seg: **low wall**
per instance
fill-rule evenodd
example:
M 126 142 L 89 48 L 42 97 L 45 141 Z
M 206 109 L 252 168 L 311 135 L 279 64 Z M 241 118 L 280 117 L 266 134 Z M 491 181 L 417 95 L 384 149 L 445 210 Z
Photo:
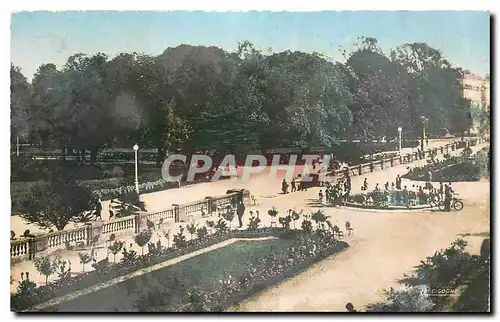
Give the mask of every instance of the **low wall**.
M 375 171 L 382 170 L 391 167 L 397 166 L 402 164 L 406 164 L 427 158 L 432 155 L 447 154 L 458 149 L 464 148 L 470 146 L 474 146 L 486 142 L 483 138 L 475 138 L 473 139 L 466 139 L 464 142 L 460 141 L 455 141 L 442 146 L 426 150 L 420 153 L 417 152 L 409 153 L 395 157 L 387 158 L 371 162 L 361 164 L 347 168 L 349 172 L 349 176 L 357 176 Z M 345 177 L 346 173 L 346 169 L 340 169 L 331 172 L 326 178 L 327 180 L 331 182 L 337 178 Z
M 186 222 L 203 211 L 208 214 L 241 200 L 246 206 L 251 204 L 250 191 L 243 189 L 238 190 L 229 190 L 226 195 L 207 198 L 185 204 L 177 204 L 163 211 L 154 213 L 138 213 L 133 215 L 104 222 L 95 222 L 89 223 L 85 226 L 70 230 L 65 230 L 29 238 L 11 241 L 11 249 L 10 253 L 11 259 L 22 260 L 32 260 L 36 254 L 52 251 L 69 246 L 75 249 L 104 242 L 113 234 L 117 236 L 125 234 L 137 233 L 147 228 L 148 220 L 157 225 L 172 222 Z M 384 169 L 402 164 L 416 161 L 429 156 L 433 153 L 438 154 L 445 154 L 457 149 L 459 141 L 444 145 L 444 146 L 424 151 L 420 157 L 417 152 L 397 157 L 393 157 L 359 165 L 348 168 L 349 175 L 353 176 Z M 471 146 L 485 142 L 482 138 L 467 140 L 465 146 Z M 329 179 L 337 178 L 345 175 L 345 170 L 341 169 L 333 172 Z
M 213 213 L 211 205 L 216 205 L 216 207 L 224 207 L 237 201 L 242 201 L 248 205 L 250 198 L 250 192 L 246 190 L 229 192 L 225 196 L 209 197 L 203 200 L 194 201 L 186 204 L 174 205 L 170 208 L 163 211 L 153 213 L 139 212 L 133 215 L 108 221 L 99 221 L 88 223 L 84 226 L 70 230 L 64 230 L 28 238 L 23 238 L 16 240 L 11 240 L 10 257 L 14 260 L 31 260 L 42 254 L 65 248 L 78 249 L 93 245 L 101 244 L 109 240 L 112 234 L 116 236 L 138 233 L 144 230 L 148 229 L 148 220 L 156 225 L 160 225 L 170 222 L 186 222 L 197 215 L 203 210 L 207 214 Z

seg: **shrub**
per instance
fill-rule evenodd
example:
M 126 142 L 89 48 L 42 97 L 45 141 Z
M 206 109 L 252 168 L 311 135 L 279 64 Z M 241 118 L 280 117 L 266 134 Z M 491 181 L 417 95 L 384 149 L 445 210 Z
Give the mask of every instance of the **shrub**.
M 315 221 L 317 226 L 317 229 L 324 229 L 324 224 L 326 221 L 328 217 L 323 213 L 324 212 L 320 210 L 311 214 L 311 219 Z
M 138 258 L 137 253 L 133 250 L 128 251 L 126 248 L 127 247 L 123 247 L 121 263 L 125 264 L 127 266 L 131 266 L 137 263 Z M 130 243 L 129 248 L 132 248 L 132 244 L 131 245 Z
M 392 287 L 386 294 L 387 300 L 384 302 L 371 305 L 368 307 L 368 311 L 373 312 L 429 312 L 434 308 L 434 304 L 428 294 L 426 286 L 411 286 L 413 287 L 408 287 L 401 290 L 394 290 Z
M 190 233 L 191 237 L 190 239 L 192 240 L 195 233 L 196 233 L 197 229 L 197 225 L 196 225 L 193 223 L 192 223 L 188 225 L 187 224 L 186 228 L 189 233 Z
M 289 230 L 290 228 L 290 224 L 292 220 L 290 215 L 285 216 L 287 217 L 281 217 L 278 219 L 280 224 L 281 224 L 284 230 Z
M 222 235 L 229 232 L 230 231 L 226 223 L 223 219 L 219 219 L 216 224 L 214 228 L 215 228 L 217 236 L 218 235 Z
M 231 224 L 234 218 L 235 213 L 234 209 L 229 206 L 226 208 L 226 212 L 220 215 L 224 218 L 224 219 L 228 221 L 229 225 L 229 230 L 231 230 Z
M 298 213 L 294 210 L 292 210 L 292 214 L 291 217 L 293 221 L 294 225 L 294 230 L 296 227 L 296 222 L 299 218 L 300 220 L 300 214 Z M 302 211 L 302 209 L 300 213 L 304 212 Z
M 305 219 L 302 221 L 301 228 L 304 234 L 311 234 L 312 230 L 312 224 L 310 220 L 309 221 L 308 216 L 306 217 L 305 215 Z
M 260 219 L 254 216 L 253 216 L 249 218 L 248 230 L 251 231 L 257 231 L 258 229 L 258 227 L 261 221 Z
M 141 255 L 143 256 L 144 254 L 143 249 L 144 251 L 144 246 L 149 242 L 152 236 L 152 233 L 150 229 L 143 231 L 134 236 L 134 240 L 136 244 L 140 247 L 141 247 Z
M 204 226 L 202 227 L 197 229 L 196 233 L 199 240 L 204 240 L 206 239 L 208 235 L 208 231 L 206 227 Z
M 29 272 L 23 273 L 25 272 L 21 272 L 21 281 L 18 281 L 18 283 L 17 292 L 21 294 L 30 294 L 36 289 L 37 285 L 37 284 L 29 279 Z M 26 276 L 26 278 L 23 277 Z
M 215 225 L 214 221 L 206 221 L 207 226 L 210 230 L 210 235 L 211 233 L 212 235 L 213 229 L 215 226 Z
M 173 243 L 174 247 L 181 250 L 187 247 L 187 242 L 185 237 L 183 233 L 184 233 L 184 229 L 181 225 L 178 233 L 174 235 L 173 239 Z

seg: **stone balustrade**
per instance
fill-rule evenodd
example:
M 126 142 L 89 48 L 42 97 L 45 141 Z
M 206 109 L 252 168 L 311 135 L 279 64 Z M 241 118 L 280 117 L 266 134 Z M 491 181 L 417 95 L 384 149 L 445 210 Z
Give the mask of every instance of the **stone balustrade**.
M 32 240 L 31 238 L 22 238 L 24 239 L 15 240 L 11 240 L 10 255 L 11 259 L 29 259 L 31 254 Z
M 153 223 L 157 224 L 160 222 L 166 223 L 168 220 L 173 221 L 175 221 L 175 215 L 174 208 L 173 208 L 162 211 L 154 213 L 148 214 L 148 220 L 152 221 Z
M 51 233 L 44 236 L 47 240 L 47 248 L 59 248 L 59 246 L 64 246 L 68 243 L 71 245 L 80 242 L 86 242 L 89 236 L 88 227 L 83 227 L 70 230 L 64 230 L 56 232 Z
M 129 216 L 105 222 L 96 222 L 90 223 L 83 227 L 70 230 L 65 230 L 29 238 L 11 241 L 11 259 L 33 259 L 36 253 L 44 252 L 46 250 L 62 248 L 68 245 L 91 245 L 101 240 L 100 236 L 119 233 L 137 233 L 140 227 L 144 226 L 144 219 L 149 220 L 156 224 L 161 220 L 165 221 L 170 220 L 177 222 L 184 221 L 188 214 L 199 212 L 203 209 L 209 213 L 212 211 L 212 207 L 224 207 L 231 204 L 235 198 L 243 198 L 244 203 L 246 198 L 250 203 L 250 193 L 247 189 L 239 192 L 233 192 L 233 190 L 222 196 L 212 197 L 182 205 L 173 205 L 173 207 L 164 211 L 149 214 L 143 213 L 139 213 Z M 406 162 L 411 162 L 420 159 L 417 152 L 407 154 L 403 156 L 384 159 L 349 167 L 349 171 L 351 175 L 360 175 L 372 171 L 376 168 L 380 169 L 401 164 L 401 161 Z M 433 149 L 431 151 L 445 154 L 455 150 L 458 142 L 453 142 L 441 147 Z M 345 173 L 345 169 L 340 169 L 332 172 L 335 177 L 343 176 Z M 479 138 L 474 144 L 479 144 L 487 140 Z M 426 154 L 430 153 L 429 149 Z
M 401 155 L 398 157 L 394 157 L 382 159 L 354 166 L 348 168 L 351 176 L 360 175 L 377 170 L 381 170 L 403 164 L 416 161 L 421 159 L 418 152 L 412 152 L 405 155 Z M 455 141 L 442 146 L 426 150 L 421 154 L 422 158 L 430 157 L 433 153 L 434 155 L 441 154 L 446 154 L 457 149 L 459 141 Z M 327 180 L 331 182 L 333 178 L 331 177 L 341 177 L 345 175 L 345 169 L 339 169 L 331 172 L 327 179 Z M 467 146 L 471 145 L 480 144 L 487 141 L 481 138 L 466 141 Z
M 133 215 L 121 218 L 106 222 L 102 225 L 101 232 L 103 234 L 109 234 L 119 232 L 135 231 L 136 227 L 136 215 Z

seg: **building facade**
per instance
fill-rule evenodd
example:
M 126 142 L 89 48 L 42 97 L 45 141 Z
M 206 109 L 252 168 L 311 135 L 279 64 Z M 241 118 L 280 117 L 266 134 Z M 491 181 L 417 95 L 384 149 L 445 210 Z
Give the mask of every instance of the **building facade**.
M 463 97 L 471 100 L 472 108 L 473 125 L 472 130 L 473 132 L 477 132 L 479 128 L 479 113 L 490 109 L 490 82 L 489 77 L 485 78 L 473 73 L 469 71 L 465 71 L 462 75 L 462 83 Z

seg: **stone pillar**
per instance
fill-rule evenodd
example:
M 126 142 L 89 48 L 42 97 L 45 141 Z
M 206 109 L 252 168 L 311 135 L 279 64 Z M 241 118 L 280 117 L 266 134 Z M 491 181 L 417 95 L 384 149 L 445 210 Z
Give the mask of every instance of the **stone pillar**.
M 188 222 L 189 220 L 187 215 L 185 211 L 185 209 L 182 205 L 174 204 L 174 210 L 176 221 L 177 222 Z
M 32 237 L 29 237 L 28 240 L 28 258 L 29 260 L 33 260 L 35 258 L 36 250 L 36 239 Z
M 382 158 L 380 161 L 382 171 L 384 168 L 384 161 L 386 161 Z
M 249 190 L 245 189 L 243 192 L 243 204 L 247 207 L 252 205 L 251 194 Z
M 214 213 L 214 205 L 213 198 L 209 196 L 205 198 L 206 202 L 207 208 L 206 210 L 208 215 L 210 215 L 213 211 Z
M 90 246 L 92 243 L 93 230 L 92 229 L 92 223 L 86 223 L 86 240 L 85 242 L 86 246 Z
M 373 172 L 374 170 L 374 166 L 373 162 L 370 162 L 370 171 Z
M 148 224 L 148 216 L 147 212 L 146 212 L 141 211 L 136 213 L 136 218 L 135 231 L 136 233 L 140 233 L 149 229 Z
M 358 175 L 361 175 L 362 173 L 362 165 L 360 165 L 362 164 L 358 165 Z
M 34 241 L 34 245 L 35 247 L 30 251 L 34 253 L 33 256 L 34 257 L 36 253 L 39 253 L 44 251 L 48 249 L 48 237 L 45 235 L 41 235 L 35 238 L 37 239 Z
M 393 167 L 394 167 L 394 157 L 391 157 L 390 160 L 390 166 Z
M 102 232 L 103 222 L 94 222 L 91 224 L 91 228 L 92 230 L 90 236 L 91 239 L 90 242 L 91 245 L 95 244 L 99 244 L 103 236 Z
M 178 204 L 172 204 L 174 215 L 174 219 L 175 223 L 176 223 L 180 222 L 179 213 L 179 208 L 180 208 Z

